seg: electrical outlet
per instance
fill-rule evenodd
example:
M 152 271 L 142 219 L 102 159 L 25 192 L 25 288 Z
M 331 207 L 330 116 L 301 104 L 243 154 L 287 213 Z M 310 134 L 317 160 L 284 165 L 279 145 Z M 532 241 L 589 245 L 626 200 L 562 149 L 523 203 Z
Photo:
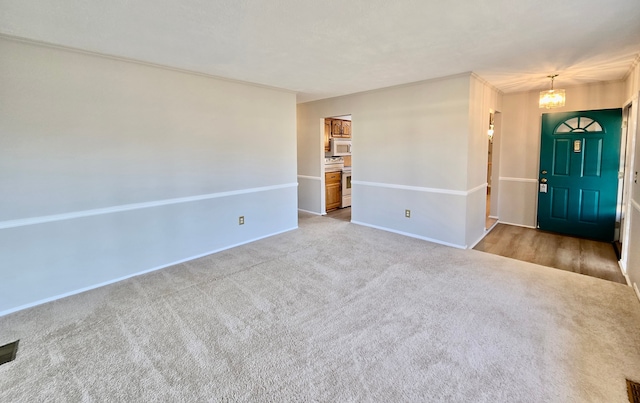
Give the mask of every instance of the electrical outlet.
M 244 216 L 240 216 L 239 219 L 239 225 L 244 225 L 245 221 L 245 220 Z
M 406 211 L 405 209 L 405 216 L 406 218 L 410 218 L 411 214 L 411 211 L 407 209 Z

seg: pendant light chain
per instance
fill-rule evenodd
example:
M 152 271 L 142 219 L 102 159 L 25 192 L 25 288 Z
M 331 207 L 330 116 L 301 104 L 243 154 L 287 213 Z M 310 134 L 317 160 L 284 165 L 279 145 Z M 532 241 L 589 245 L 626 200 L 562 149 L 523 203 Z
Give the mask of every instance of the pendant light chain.
M 556 76 L 557 78 L 558 74 L 554 74 L 556 75 L 552 75 L 546 76 L 551 79 L 551 90 L 554 90 L 554 80 Z

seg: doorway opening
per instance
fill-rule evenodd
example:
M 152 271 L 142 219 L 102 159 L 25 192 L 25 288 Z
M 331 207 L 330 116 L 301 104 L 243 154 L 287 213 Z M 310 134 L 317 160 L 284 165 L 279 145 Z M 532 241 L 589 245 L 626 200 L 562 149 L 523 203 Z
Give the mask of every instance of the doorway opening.
M 324 160 L 325 184 L 325 214 L 329 217 L 351 222 L 351 183 L 352 161 L 351 147 L 352 133 L 352 118 L 350 114 L 327 117 L 324 120 L 324 148 L 325 156 Z
M 485 223 L 485 231 L 492 229 L 497 223 L 498 219 L 498 203 L 497 203 L 499 176 L 498 178 L 499 150 L 500 113 L 490 110 L 489 116 L 488 143 L 487 174 L 486 208 Z

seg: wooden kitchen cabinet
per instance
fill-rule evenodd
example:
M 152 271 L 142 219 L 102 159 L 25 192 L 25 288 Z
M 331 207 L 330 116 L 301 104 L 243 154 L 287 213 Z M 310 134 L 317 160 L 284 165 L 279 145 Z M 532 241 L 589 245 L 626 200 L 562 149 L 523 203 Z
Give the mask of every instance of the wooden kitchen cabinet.
M 333 119 L 332 122 L 332 128 L 331 133 L 332 137 L 342 138 L 342 121 L 337 119 Z
M 341 172 L 326 172 L 325 175 L 325 188 L 326 186 L 325 197 L 326 211 L 334 210 L 340 207 L 342 199 L 341 194 Z
M 342 136 L 346 138 L 350 138 L 351 136 L 351 121 L 345 121 L 342 121 Z
M 331 119 L 331 138 L 351 138 L 351 121 L 336 119 Z M 325 131 L 326 129 L 326 121 L 329 119 L 325 119 Z
M 332 126 L 331 128 L 332 123 L 331 119 L 325 119 L 324 128 L 324 148 L 325 152 L 329 152 L 330 150 L 330 142 L 331 134 Z

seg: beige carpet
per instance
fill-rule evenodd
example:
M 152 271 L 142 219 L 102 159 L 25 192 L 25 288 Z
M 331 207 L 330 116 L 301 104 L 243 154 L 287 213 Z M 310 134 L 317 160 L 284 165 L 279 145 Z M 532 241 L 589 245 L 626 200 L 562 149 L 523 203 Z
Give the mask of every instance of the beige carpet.
M 640 305 L 630 287 L 471 250 L 463 251 L 323 217 L 302 214 L 298 230 L 0 318 L 0 345 L 21 339 L 16 361 L 0 366 L 0 402 L 74 401 L 342 401 L 562 402 L 627 402 L 625 378 L 640 380 Z

